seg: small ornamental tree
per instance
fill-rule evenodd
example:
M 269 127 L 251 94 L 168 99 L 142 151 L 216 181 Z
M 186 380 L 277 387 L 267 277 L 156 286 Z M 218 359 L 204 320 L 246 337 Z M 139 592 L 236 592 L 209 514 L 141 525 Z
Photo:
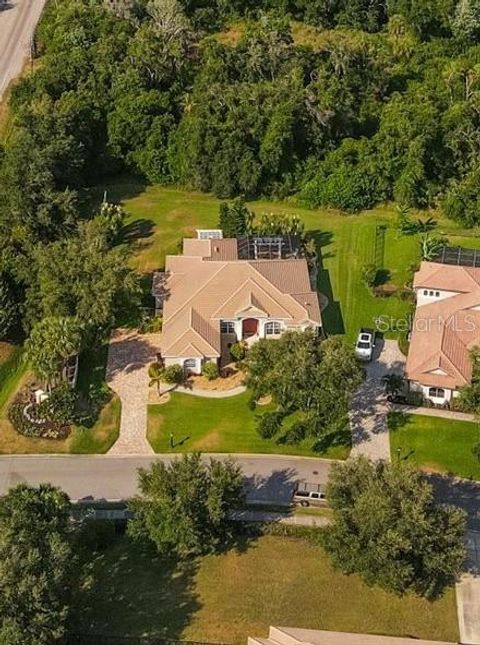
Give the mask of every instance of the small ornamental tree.
M 219 228 L 222 229 L 224 237 L 229 238 L 233 238 L 240 235 L 244 235 L 248 232 L 253 215 L 245 204 L 242 198 L 238 198 L 230 202 L 225 202 L 220 205 L 219 220 Z
M 1 617 L 0 642 L 8 644 L 50 645 L 63 637 L 69 610 L 69 597 L 74 579 L 71 568 L 74 561 L 70 537 L 70 503 L 66 494 L 46 483 L 36 488 L 21 484 L 8 492 L 0 501 L 0 613 Z
M 386 590 L 401 594 L 411 591 L 428 598 L 436 598 L 460 573 L 465 557 L 464 535 L 466 526 L 465 513 L 458 508 L 435 503 L 432 487 L 424 477 L 407 464 L 397 461 L 391 464 L 380 461 L 375 463 L 361 457 L 332 465 L 327 490 L 327 497 L 333 512 L 334 521 L 323 533 L 324 546 L 332 559 L 334 566 L 348 574 L 358 573 L 367 584 L 377 584 Z
M 216 551 L 227 543 L 234 534 L 234 525 L 230 516 L 231 511 L 240 507 L 244 500 L 242 472 L 237 464 L 231 459 L 220 461 L 212 459 L 208 462 L 203 461 L 200 454 L 194 452 L 168 464 L 156 462 L 148 469 L 139 469 L 139 482 L 140 494 L 129 504 L 134 513 L 134 519 L 129 523 L 128 532 L 133 538 L 146 538 L 154 543 L 160 553 L 169 555 L 173 553 L 182 558 Z

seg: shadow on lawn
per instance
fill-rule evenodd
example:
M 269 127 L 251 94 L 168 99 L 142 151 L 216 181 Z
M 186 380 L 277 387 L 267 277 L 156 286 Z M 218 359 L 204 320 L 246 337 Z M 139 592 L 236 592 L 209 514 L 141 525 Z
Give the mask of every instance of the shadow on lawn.
M 323 247 L 328 246 L 333 241 L 333 234 L 328 231 L 313 231 L 312 236 L 316 243 L 318 258 L 317 260 L 318 270 L 317 284 L 319 292 L 328 298 L 328 305 L 322 312 L 322 317 L 323 327 L 326 334 L 345 334 L 345 328 L 340 303 L 334 299 L 334 296 L 329 271 L 323 267 L 323 260 L 333 256 L 332 252 L 323 252 Z
M 153 547 L 137 544 L 123 536 L 105 552 L 96 553 L 86 567 L 84 574 L 85 585 L 76 599 L 70 631 L 76 633 L 115 636 L 152 636 L 164 639 L 180 640 L 184 629 L 191 623 L 192 617 L 201 607 L 196 589 L 195 580 L 199 564 L 195 559 L 180 563 L 174 560 L 160 557 Z

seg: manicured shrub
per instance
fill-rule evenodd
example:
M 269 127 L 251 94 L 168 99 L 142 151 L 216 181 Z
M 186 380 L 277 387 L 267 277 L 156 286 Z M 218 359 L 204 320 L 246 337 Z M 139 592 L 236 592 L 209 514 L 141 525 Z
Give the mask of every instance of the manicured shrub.
M 47 399 L 40 404 L 39 411 L 40 416 L 50 421 L 57 422 L 60 424 L 70 424 L 75 420 L 76 414 L 76 407 L 78 399 L 77 393 L 68 383 L 62 383 L 51 391 Z
M 179 384 L 183 382 L 184 378 L 184 372 L 182 367 L 176 363 L 165 368 L 165 370 L 163 375 L 163 379 L 166 383 L 171 384 Z
M 219 377 L 219 369 L 217 364 L 212 362 L 208 362 L 203 364 L 202 369 L 202 375 L 207 378 L 208 381 L 213 381 Z
M 244 342 L 237 342 L 230 347 L 230 353 L 232 357 L 236 362 L 240 362 L 245 358 L 246 354 L 246 346 Z
M 257 426 L 257 430 L 260 436 L 264 439 L 269 439 L 273 437 L 279 431 L 285 414 L 281 411 L 274 411 L 272 412 L 266 412 L 258 417 Z
M 309 426 L 308 422 L 304 419 L 299 419 L 293 423 L 287 431 L 278 439 L 277 443 L 281 444 L 292 445 L 296 445 L 303 441 L 307 435 L 309 430 Z

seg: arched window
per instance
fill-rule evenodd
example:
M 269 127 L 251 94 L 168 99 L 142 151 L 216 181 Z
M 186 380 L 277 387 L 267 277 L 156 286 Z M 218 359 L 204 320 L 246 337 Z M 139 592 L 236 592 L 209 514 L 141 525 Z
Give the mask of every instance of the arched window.
M 277 321 L 271 321 L 266 323 L 264 328 L 265 332 L 265 336 L 275 336 L 280 335 L 282 330 L 281 323 Z

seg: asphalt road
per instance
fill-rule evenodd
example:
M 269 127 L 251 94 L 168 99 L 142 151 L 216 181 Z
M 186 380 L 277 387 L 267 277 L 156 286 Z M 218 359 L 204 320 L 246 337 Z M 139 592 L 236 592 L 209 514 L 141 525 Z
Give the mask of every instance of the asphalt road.
M 31 40 L 46 0 L 8 0 L 5 6 L 0 12 L 0 99 L 11 81 L 21 73 L 23 66 L 29 55 Z
M 62 488 L 74 500 L 99 499 L 118 500 L 130 498 L 137 492 L 137 468 L 147 466 L 154 460 L 171 461 L 171 456 L 142 457 L 98 456 L 30 456 L 0 456 L 0 495 L 5 494 L 9 488 L 23 482 L 35 485 L 44 482 L 49 482 Z M 288 505 L 295 483 L 300 480 L 323 484 L 327 481 L 330 464 L 329 460 L 275 456 L 235 455 L 246 477 L 248 500 Z
M 137 491 L 137 471 L 139 467 L 145 467 L 155 460 L 170 461 L 173 456 L 114 456 L 32 455 L 28 456 L 0 456 L 0 495 L 5 494 L 10 487 L 22 482 L 34 485 L 44 482 L 49 482 L 62 488 L 74 500 L 121 500 L 131 498 Z M 316 483 L 326 483 L 331 462 L 323 459 L 295 457 L 285 457 L 277 455 L 235 455 L 246 477 L 247 493 L 249 501 L 279 504 L 288 504 L 296 482 L 300 480 Z M 480 482 L 472 482 L 433 475 L 429 477 L 440 501 L 460 506 L 467 512 L 469 529 L 480 532 Z

